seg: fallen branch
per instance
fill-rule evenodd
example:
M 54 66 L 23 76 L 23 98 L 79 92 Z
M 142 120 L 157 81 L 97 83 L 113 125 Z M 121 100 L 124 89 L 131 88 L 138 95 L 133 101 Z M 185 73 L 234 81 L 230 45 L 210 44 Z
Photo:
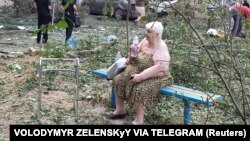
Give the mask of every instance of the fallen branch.
M 27 33 L 27 31 L 25 30 L 12 30 L 8 31 L 0 32 L 0 35 L 6 35 L 7 33 L 7 35 L 21 33 Z

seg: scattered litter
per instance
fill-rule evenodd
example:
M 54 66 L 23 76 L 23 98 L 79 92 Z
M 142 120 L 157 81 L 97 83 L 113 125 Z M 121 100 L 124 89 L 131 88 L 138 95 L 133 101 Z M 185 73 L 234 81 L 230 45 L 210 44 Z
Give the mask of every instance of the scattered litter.
M 101 28 L 100 26 L 99 31 L 105 31 L 106 29 L 102 27 Z
M 23 52 L 8 52 L 8 55 L 6 55 L 10 58 L 22 57 L 24 54 Z
M 219 30 L 217 32 L 217 36 L 221 38 L 222 38 L 226 35 L 225 34 L 223 31 Z
M 19 70 L 21 70 L 22 69 L 20 65 L 19 64 L 15 64 L 15 66 L 14 67 Z
M 207 35 L 211 36 L 212 37 L 218 37 L 223 38 L 225 35 L 223 31 L 214 29 L 212 28 L 211 28 L 207 31 Z
M 80 32 L 80 30 L 78 30 L 75 32 L 76 34 Z
M 25 30 L 29 32 L 33 32 L 35 29 L 36 31 L 35 27 L 29 26 L 31 27 L 26 28 Z
M 0 29 L 3 28 L 3 25 L 0 25 Z
M 77 48 L 79 45 L 79 39 L 76 37 L 70 37 L 67 42 L 66 45 L 67 43 L 67 47 L 68 49 Z
M 85 98 L 88 99 L 92 99 L 92 97 L 93 96 L 89 95 Z
M 112 41 L 114 41 L 118 38 L 114 35 L 110 35 L 103 37 L 105 42 L 106 40 L 107 42 Z
M 17 26 L 18 29 L 23 30 L 26 28 L 23 26 Z
M 212 36 L 216 36 L 217 34 L 217 30 L 215 29 L 210 28 L 207 32 L 207 35 Z

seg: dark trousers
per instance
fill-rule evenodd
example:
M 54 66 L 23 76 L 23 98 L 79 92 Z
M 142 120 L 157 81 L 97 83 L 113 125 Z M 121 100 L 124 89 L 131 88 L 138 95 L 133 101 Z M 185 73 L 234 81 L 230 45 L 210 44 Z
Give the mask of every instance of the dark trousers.
M 66 41 L 71 37 L 74 26 L 74 21 L 75 23 L 74 16 L 75 15 L 69 15 L 65 14 L 65 20 L 68 25 L 68 27 L 66 29 L 66 40 L 64 41 L 68 42 Z
M 48 25 L 50 22 L 50 16 L 38 16 L 38 26 L 39 32 L 37 34 L 37 43 L 40 43 L 41 39 L 41 34 L 43 34 L 43 43 L 47 43 L 48 37 L 47 29 Z M 41 29 L 42 25 L 46 26 L 45 27 Z
M 243 27 L 242 22 L 243 17 L 242 17 L 241 13 L 237 12 L 236 10 L 232 10 L 231 12 L 233 20 L 234 20 L 234 23 L 232 31 L 232 35 L 236 36 L 240 36 L 241 35 L 242 25 Z M 238 22 L 237 20 L 238 18 Z

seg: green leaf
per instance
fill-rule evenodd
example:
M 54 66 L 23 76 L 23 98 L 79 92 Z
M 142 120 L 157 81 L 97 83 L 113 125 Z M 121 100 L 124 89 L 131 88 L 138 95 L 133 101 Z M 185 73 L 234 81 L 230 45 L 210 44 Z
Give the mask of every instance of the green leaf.
M 250 29 L 250 22 L 249 21 L 245 21 L 244 25 L 245 27 L 245 29 Z
M 147 19 L 147 16 L 141 16 L 141 20 L 144 21 Z
M 71 3 L 72 4 L 74 1 L 75 0 L 71 0 L 67 1 L 67 2 L 64 7 L 64 9 L 67 9 Z
M 36 36 L 36 34 L 41 30 L 38 29 L 32 32 L 32 36 Z
M 46 30 L 46 26 L 43 24 L 42 26 L 41 24 L 40 30 L 43 32 L 47 31 Z
M 59 21 L 61 22 L 58 22 L 57 26 L 60 28 L 67 28 L 68 26 L 67 22 L 63 21 Z
M 50 30 L 56 29 L 54 25 L 49 24 L 47 28 L 48 32 Z

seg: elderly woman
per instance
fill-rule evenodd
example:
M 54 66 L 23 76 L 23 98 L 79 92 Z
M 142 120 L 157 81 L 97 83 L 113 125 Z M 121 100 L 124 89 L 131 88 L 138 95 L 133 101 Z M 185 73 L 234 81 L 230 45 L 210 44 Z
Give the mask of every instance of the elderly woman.
M 134 106 L 136 113 L 134 120 L 131 124 L 138 125 L 144 123 L 144 114 L 147 106 L 155 106 L 160 100 L 160 88 L 168 86 L 172 84 L 172 78 L 169 71 L 170 57 L 168 49 L 166 43 L 162 40 L 163 26 L 161 22 L 156 21 L 146 24 L 146 37 L 138 45 L 137 49 L 133 50 L 131 45 L 129 50 L 135 51 L 139 54 L 135 57 L 131 57 L 128 61 L 128 65 L 125 70 L 114 78 L 112 84 L 115 90 L 116 96 L 116 107 L 115 111 L 111 113 L 108 117 L 110 119 L 119 119 L 124 118 L 127 113 L 125 108 L 124 101 L 128 102 L 129 106 Z

